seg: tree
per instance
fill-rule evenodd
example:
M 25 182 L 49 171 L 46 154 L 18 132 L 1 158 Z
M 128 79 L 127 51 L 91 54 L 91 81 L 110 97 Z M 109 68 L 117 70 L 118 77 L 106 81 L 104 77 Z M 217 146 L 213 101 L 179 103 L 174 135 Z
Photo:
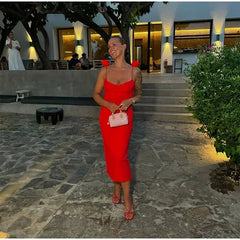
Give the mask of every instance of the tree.
M 46 18 L 47 14 L 41 13 L 37 10 L 41 4 L 42 3 L 25 3 L 15 2 L 9 3 L 1 3 L 0 8 L 4 15 L 8 16 L 8 18 L 12 18 L 14 21 L 15 25 L 12 24 L 9 28 L 13 29 L 17 22 L 21 21 L 23 25 L 32 39 L 33 46 L 35 47 L 37 53 L 41 60 L 43 64 L 43 68 L 46 69 L 50 69 L 51 67 L 49 59 L 49 39 L 46 30 L 45 31 L 44 26 L 46 23 Z M 44 38 L 45 45 L 45 49 L 42 48 L 38 35 L 39 30 L 41 32 Z M 2 37 L 3 39 L 3 34 Z
M 129 28 L 135 29 L 133 28 L 135 28 L 138 21 L 141 16 L 149 12 L 154 2 L 120 2 L 118 3 L 114 2 L 111 4 L 117 5 L 117 9 L 111 8 L 113 7 L 108 6 L 103 9 L 107 9 L 106 13 L 112 20 L 118 28 L 124 40 L 127 45 L 126 58 L 127 61 L 130 62 L 130 47 Z M 107 3 L 102 3 L 103 5 Z
M 127 45 L 126 58 L 127 61 L 130 62 L 130 46 L 129 29 L 135 27 L 140 17 L 144 14 L 149 12 L 154 2 L 95 2 L 50 2 L 52 3 L 47 2 L 42 4 L 42 8 L 41 9 L 42 13 L 61 13 L 65 15 L 66 19 L 72 22 L 79 21 L 95 30 L 105 40 L 106 44 L 111 37 L 112 34 L 113 22 L 119 30 L 121 34 Z M 105 32 L 101 26 L 94 22 L 94 18 L 96 17 L 98 13 L 102 14 L 106 21 L 108 25 L 108 32 Z
M 137 22 L 142 15 L 149 12 L 154 2 L 76 2 L 28 2 L 24 3 L 16 2 L 10 3 L 0 3 L 0 10 L 4 13 L 13 16 L 17 21 L 21 21 L 27 31 L 31 37 L 35 48 L 43 64 L 44 69 L 50 69 L 50 62 L 48 57 L 49 47 L 49 39 L 44 27 L 46 23 L 47 14 L 64 14 L 67 19 L 72 22 L 79 21 L 91 28 L 101 35 L 107 44 L 112 34 L 113 23 L 118 28 L 127 45 L 126 56 L 127 62 L 130 62 L 130 46 L 129 29 L 135 27 Z M 108 32 L 105 32 L 101 26 L 94 22 L 94 19 L 98 13 L 102 14 L 108 25 Z M 42 48 L 37 34 L 39 30 L 42 34 L 45 41 L 45 49 Z

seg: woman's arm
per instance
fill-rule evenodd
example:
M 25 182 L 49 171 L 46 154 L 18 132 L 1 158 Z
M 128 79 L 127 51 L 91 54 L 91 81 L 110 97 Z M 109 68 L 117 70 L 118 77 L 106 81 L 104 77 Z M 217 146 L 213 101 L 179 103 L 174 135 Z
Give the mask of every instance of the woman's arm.
M 12 49 L 12 40 L 7 40 L 6 43 L 7 47 L 11 49 Z
M 141 101 L 142 93 L 142 75 L 141 70 L 137 67 L 135 72 L 134 73 L 135 90 L 134 97 L 131 99 L 136 102 L 136 103 Z
M 101 95 L 102 92 L 104 87 L 104 82 L 106 70 L 106 67 L 102 68 L 98 76 L 94 91 L 93 96 L 94 100 L 101 106 L 103 106 L 107 108 L 113 113 L 118 109 L 118 106 L 114 103 L 109 102 L 104 99 L 103 98 Z
M 16 47 L 15 47 L 19 52 L 20 50 L 20 45 L 18 41 L 16 39 Z
M 140 102 L 142 95 L 142 75 L 141 71 L 137 66 L 135 69 L 134 67 L 133 77 L 134 83 L 135 81 L 135 86 L 134 97 L 133 97 L 129 99 L 124 100 L 119 107 L 120 110 L 127 110 L 131 105 L 135 103 Z

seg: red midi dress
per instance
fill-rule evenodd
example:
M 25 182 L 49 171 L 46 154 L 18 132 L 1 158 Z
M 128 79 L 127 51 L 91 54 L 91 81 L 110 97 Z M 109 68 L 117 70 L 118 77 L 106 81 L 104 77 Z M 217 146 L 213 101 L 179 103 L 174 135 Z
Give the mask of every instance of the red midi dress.
M 106 170 L 110 178 L 115 182 L 125 182 L 131 180 L 132 177 L 128 155 L 129 142 L 133 126 L 133 110 L 131 105 L 126 112 L 128 116 L 128 125 L 117 127 L 109 127 L 108 122 L 109 116 L 112 114 L 110 110 L 103 106 L 101 107 L 99 119 L 100 125 L 103 141 L 104 149 L 106 164 Z M 104 83 L 104 99 L 110 102 L 114 102 L 116 105 L 120 105 L 122 101 L 133 97 L 134 93 L 135 85 L 133 79 L 130 80 L 119 85 L 114 84 L 108 81 L 106 76 Z

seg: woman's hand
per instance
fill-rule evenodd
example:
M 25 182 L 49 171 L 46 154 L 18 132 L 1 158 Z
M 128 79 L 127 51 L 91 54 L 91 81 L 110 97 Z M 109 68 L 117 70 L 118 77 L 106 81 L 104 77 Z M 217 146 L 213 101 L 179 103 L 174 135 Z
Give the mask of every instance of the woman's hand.
M 132 104 L 132 99 L 126 99 L 125 101 L 124 99 L 118 107 L 118 109 L 122 111 L 126 111 Z
M 116 113 L 114 112 L 119 109 L 119 106 L 114 103 L 110 102 L 109 103 L 107 107 L 112 113 Z

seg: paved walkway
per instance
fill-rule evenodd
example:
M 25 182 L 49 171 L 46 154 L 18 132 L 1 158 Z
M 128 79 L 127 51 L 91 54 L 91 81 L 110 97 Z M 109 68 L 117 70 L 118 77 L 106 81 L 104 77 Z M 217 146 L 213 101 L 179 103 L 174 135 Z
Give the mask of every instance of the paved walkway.
M 44 120 L 43 124 L 37 124 L 33 115 L 26 115 L 1 113 L 0 124 L 0 231 L 8 233 L 10 237 L 27 238 L 130 238 L 240 238 L 240 206 L 239 202 L 240 192 L 239 188 L 228 194 L 223 194 L 211 189 L 209 174 L 218 164 L 226 159 L 222 154 L 217 155 L 209 139 L 196 131 L 197 125 L 193 124 L 185 124 L 163 123 L 155 121 L 135 121 L 133 133 L 131 138 L 129 154 L 133 176 L 132 189 L 136 215 L 133 221 L 126 221 L 123 216 L 124 212 L 123 204 L 115 206 L 111 202 L 112 184 L 106 173 L 100 131 L 97 119 L 68 117 L 54 125 Z

